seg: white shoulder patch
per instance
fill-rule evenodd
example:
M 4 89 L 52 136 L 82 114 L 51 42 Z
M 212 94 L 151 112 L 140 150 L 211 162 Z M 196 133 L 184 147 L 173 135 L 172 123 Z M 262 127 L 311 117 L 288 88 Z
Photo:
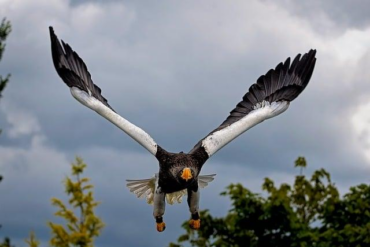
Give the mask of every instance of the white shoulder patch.
M 87 107 L 95 111 L 102 116 L 111 122 L 135 140 L 141 145 L 154 155 L 156 154 L 157 150 L 157 145 L 151 136 L 143 130 L 130 122 L 113 111 L 101 102 L 90 95 L 86 92 L 75 87 L 72 87 L 70 90 L 73 97 L 81 103 Z
M 215 132 L 207 137 L 202 141 L 202 145 L 205 149 L 208 155 L 211 156 L 224 146 L 226 145 L 245 131 L 262 122 L 265 120 L 276 116 L 287 110 L 289 106 L 289 102 L 285 101 L 275 102 L 270 103 L 266 101 L 262 101 L 264 102 L 259 103 L 254 106 L 254 110 L 236 122 L 220 130 Z

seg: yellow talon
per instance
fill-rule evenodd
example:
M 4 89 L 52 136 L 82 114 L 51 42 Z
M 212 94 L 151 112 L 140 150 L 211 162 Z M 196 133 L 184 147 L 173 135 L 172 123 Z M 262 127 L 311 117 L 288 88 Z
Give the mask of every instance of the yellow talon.
M 200 227 L 200 219 L 194 220 L 195 219 L 191 219 L 189 222 L 190 229 L 191 228 L 195 230 L 198 230 Z
M 156 227 L 158 232 L 163 232 L 166 228 L 166 226 L 164 222 L 160 222 L 162 223 L 156 223 Z

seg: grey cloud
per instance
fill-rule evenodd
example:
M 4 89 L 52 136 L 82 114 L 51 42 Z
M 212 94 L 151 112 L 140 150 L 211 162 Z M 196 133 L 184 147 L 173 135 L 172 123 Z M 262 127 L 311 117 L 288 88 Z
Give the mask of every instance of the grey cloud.
M 338 32 L 342 29 L 352 28 L 363 29 L 369 26 L 370 22 L 370 18 L 368 14 L 370 10 L 370 5 L 368 1 L 364 0 L 343 0 L 335 1 L 337 0 L 322 1 L 318 0 L 310 1 L 302 1 L 282 0 L 276 1 L 264 0 L 265 2 L 269 2 L 283 8 L 288 10 L 290 14 L 297 17 L 306 19 L 313 25 L 316 30 L 326 33 L 330 33 L 334 30 Z

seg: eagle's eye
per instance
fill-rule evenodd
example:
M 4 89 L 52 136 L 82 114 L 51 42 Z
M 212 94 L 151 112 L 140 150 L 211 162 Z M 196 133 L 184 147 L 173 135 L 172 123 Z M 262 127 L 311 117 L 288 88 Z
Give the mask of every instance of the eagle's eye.
M 186 181 L 190 180 L 193 176 L 192 175 L 191 169 L 189 168 L 184 168 L 181 173 L 181 178 L 185 180 Z

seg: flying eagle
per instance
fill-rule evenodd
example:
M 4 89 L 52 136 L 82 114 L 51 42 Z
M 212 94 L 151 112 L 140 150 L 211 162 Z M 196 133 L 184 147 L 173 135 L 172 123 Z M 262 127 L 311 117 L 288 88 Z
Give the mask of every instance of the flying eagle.
M 159 171 L 152 179 L 138 180 L 127 180 L 129 189 L 139 197 L 146 197 L 148 202 L 154 206 L 153 215 L 155 219 L 157 231 L 161 232 L 165 230 L 165 224 L 162 219 L 165 211 L 166 197 L 168 203 L 181 202 L 181 197 L 187 194 L 187 200 L 191 216 L 189 223 L 190 227 L 198 230 L 200 226 L 199 209 L 199 200 L 200 196 L 199 189 L 204 187 L 214 179 L 215 174 L 209 175 L 199 175 L 203 165 L 211 156 L 234 139 L 252 127 L 287 110 L 290 104 L 305 88 L 309 82 L 314 69 L 316 60 L 315 55 L 317 51 L 311 50 L 302 56 L 298 54 L 291 64 L 290 57 L 283 63 L 279 63 L 275 68 L 270 70 L 259 78 L 256 83 L 251 86 L 248 91 L 222 124 L 198 142 L 190 152 L 170 153 L 156 143 L 151 136 L 141 129 L 116 113 L 108 103 L 107 99 L 102 96 L 100 88 L 92 81 L 91 76 L 84 62 L 72 48 L 64 42 L 60 43 L 51 26 L 50 29 L 51 47 L 53 62 L 57 73 L 69 88 L 73 97 L 82 104 L 96 112 L 111 122 L 130 136 L 157 158 L 159 165 Z

